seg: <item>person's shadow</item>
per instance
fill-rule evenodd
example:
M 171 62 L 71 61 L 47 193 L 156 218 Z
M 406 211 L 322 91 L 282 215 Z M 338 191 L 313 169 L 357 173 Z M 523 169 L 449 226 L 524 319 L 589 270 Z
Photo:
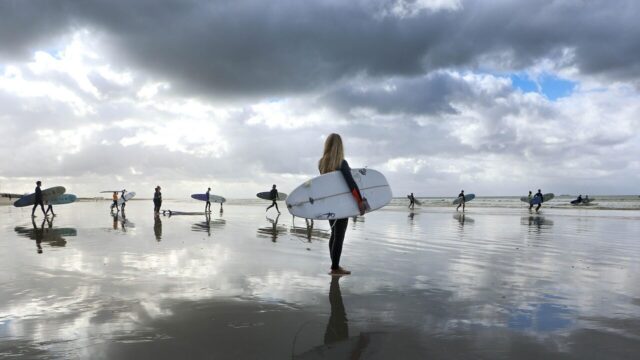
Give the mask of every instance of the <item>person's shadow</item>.
M 333 276 L 331 281 L 329 297 L 331 308 L 331 312 L 328 324 L 327 325 L 324 337 L 324 344 L 328 345 L 348 339 L 349 335 L 348 322 L 340 288 L 339 281 L 341 277 L 337 276 Z

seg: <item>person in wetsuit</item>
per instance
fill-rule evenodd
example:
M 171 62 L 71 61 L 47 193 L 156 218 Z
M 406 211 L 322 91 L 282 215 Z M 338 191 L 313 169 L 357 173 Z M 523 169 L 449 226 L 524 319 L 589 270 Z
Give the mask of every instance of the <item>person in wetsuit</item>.
M 35 198 L 34 205 L 32 209 L 32 217 L 35 217 L 35 211 L 38 205 L 40 205 L 40 206 L 45 217 L 46 217 L 46 213 L 44 208 L 43 197 L 41 187 L 41 181 L 38 180 L 36 183 L 35 194 Z
M 48 204 L 46 211 L 45 210 L 45 215 L 47 215 L 51 210 L 52 216 L 56 216 L 56 215 L 53 210 L 53 206 L 47 202 L 47 206 Z
M 460 201 L 456 209 L 457 212 L 461 205 L 463 209 L 463 213 L 465 210 L 465 199 L 464 190 L 461 190 L 461 192 L 458 196 L 458 199 L 460 199 Z
M 153 200 L 154 204 L 154 213 L 155 215 L 159 215 L 160 210 L 162 202 L 161 186 L 160 188 L 159 184 L 155 189 Z
M 111 206 L 111 210 L 112 212 L 114 208 L 118 211 L 119 211 L 118 206 L 118 197 L 117 192 L 113 192 L 112 198 L 113 202 Z
M 278 208 L 277 202 L 276 202 L 278 198 L 278 192 L 274 183 L 270 192 L 270 197 L 272 201 L 272 204 L 266 208 L 266 210 L 267 212 L 270 208 L 275 206 L 275 207 L 277 211 L 279 215 L 280 213 L 280 212 Z
M 578 204 L 582 203 L 583 202 L 582 195 L 580 194 L 577 199 L 576 198 Z
M 125 197 L 124 197 L 126 193 L 126 189 L 123 189 L 121 192 L 120 199 L 122 199 L 122 203 L 121 208 L 122 212 L 124 212 L 125 204 L 126 206 L 126 201 Z
M 408 197 L 410 201 L 409 207 L 410 209 L 414 209 L 415 205 L 415 198 L 413 193 L 411 193 Z
M 323 155 L 318 164 L 320 174 L 323 174 L 339 170 L 342 174 L 354 199 L 357 204 L 360 214 L 363 216 L 368 207 L 366 200 L 362 196 L 358 187 L 354 180 L 348 163 L 344 158 L 344 152 L 342 140 L 339 134 L 331 133 L 325 141 Z M 329 243 L 329 247 L 331 260 L 331 275 L 347 275 L 352 273 L 340 266 L 340 261 L 343 244 L 348 224 L 348 218 L 342 219 L 330 219 L 331 235 Z
M 539 198 L 539 202 L 538 205 L 535 210 L 537 214 L 542 204 L 543 200 L 543 194 L 541 193 L 541 189 L 538 189 L 538 192 L 535 194 L 534 199 L 537 198 Z
M 209 187 L 205 194 L 206 194 L 206 201 L 205 208 L 205 212 L 211 212 L 210 208 L 211 208 L 210 198 L 210 194 L 211 188 Z

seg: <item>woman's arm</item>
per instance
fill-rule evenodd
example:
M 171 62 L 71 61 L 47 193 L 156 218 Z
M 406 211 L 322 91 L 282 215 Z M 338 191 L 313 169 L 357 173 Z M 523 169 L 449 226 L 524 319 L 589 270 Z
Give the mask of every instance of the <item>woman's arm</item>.
M 364 215 L 367 205 L 365 204 L 366 200 L 362 197 L 359 189 L 351 173 L 351 169 L 346 160 L 343 160 L 339 169 L 341 172 L 352 194 L 358 205 L 359 210 L 361 215 Z

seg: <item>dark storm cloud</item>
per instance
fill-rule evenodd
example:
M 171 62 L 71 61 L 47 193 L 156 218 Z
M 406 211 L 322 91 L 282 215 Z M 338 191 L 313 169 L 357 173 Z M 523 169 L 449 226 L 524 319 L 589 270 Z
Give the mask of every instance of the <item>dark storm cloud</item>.
M 558 59 L 565 49 L 570 49 L 574 55 L 562 57 L 562 66 L 575 65 L 582 73 L 633 81 L 639 78 L 640 30 L 635 15 L 640 13 L 640 4 L 636 1 L 464 1 L 460 9 L 449 11 L 417 11 L 414 16 L 401 17 L 385 12 L 391 1 L 281 1 L 273 2 L 244 0 L 222 1 L 148 1 L 37 2 L 7 1 L 0 3 L 0 56 L 9 57 L 23 56 L 47 39 L 83 27 L 93 29 L 104 35 L 111 47 L 113 60 L 123 66 L 135 66 L 173 82 L 176 88 L 186 92 L 232 96 L 275 96 L 300 91 L 309 91 L 358 74 L 366 74 L 373 77 L 411 76 L 442 68 L 461 67 L 495 70 L 523 69 L 546 57 Z

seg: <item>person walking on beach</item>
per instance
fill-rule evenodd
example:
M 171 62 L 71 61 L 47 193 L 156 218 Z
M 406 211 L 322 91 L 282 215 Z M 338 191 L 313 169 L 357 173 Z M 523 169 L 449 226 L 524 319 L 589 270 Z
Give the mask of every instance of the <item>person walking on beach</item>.
M 540 198 L 539 199 L 538 205 L 535 210 L 536 212 L 537 214 L 542 204 L 543 200 L 543 194 L 541 193 L 541 189 L 538 189 L 538 192 L 535 194 L 534 199 L 536 198 Z
M 530 205 L 529 210 L 531 210 L 533 206 L 532 202 L 533 198 L 533 195 L 531 190 L 530 189 L 528 196 L 528 201 Z
M 47 215 L 44 208 L 42 191 L 41 188 L 41 182 L 39 179 L 36 183 L 35 194 L 35 198 L 34 205 L 32 209 L 32 218 L 36 217 L 35 216 L 35 210 L 39 204 L 45 217 Z
M 415 205 L 415 198 L 413 193 L 411 193 L 408 197 L 410 201 L 409 207 L 410 209 L 414 209 Z
M 211 212 L 210 194 L 211 188 L 209 187 L 205 194 L 206 194 L 206 201 L 205 208 L 205 212 Z
M 47 206 L 48 204 L 46 211 L 45 210 L 45 215 L 47 215 L 51 210 L 52 216 L 56 216 L 56 215 L 53 210 L 53 206 L 49 203 L 47 201 Z
M 118 206 L 118 196 L 117 192 L 113 192 L 112 198 L 113 202 L 111 206 L 111 213 L 115 207 L 116 211 L 119 211 Z
M 456 209 L 457 212 L 461 205 L 464 213 L 465 209 L 465 199 L 464 190 L 461 190 L 461 192 L 458 196 L 459 201 L 460 200 L 458 205 Z
M 159 184 L 155 189 L 153 200 L 154 204 L 154 213 L 157 217 L 159 214 L 162 202 L 161 186 L 160 188 Z
M 280 212 L 278 208 L 277 202 L 276 202 L 278 198 L 278 192 L 274 183 L 270 192 L 270 197 L 272 201 L 272 204 L 266 208 L 266 210 L 267 212 L 270 208 L 275 206 L 275 207 L 277 211 L 279 215 L 280 213 Z
M 122 201 L 121 210 L 124 214 L 124 209 L 126 204 L 126 200 L 125 196 L 126 192 L 126 189 L 123 189 L 121 192 L 120 198 Z
M 320 174 L 323 174 L 339 170 L 342 174 L 359 209 L 360 215 L 364 215 L 368 206 L 366 200 L 362 196 L 358 187 L 354 180 L 348 163 L 344 158 L 344 152 L 342 140 L 339 134 L 332 133 L 327 138 L 324 144 L 324 148 L 323 155 L 318 164 Z M 340 261 L 343 244 L 348 224 L 348 218 L 342 219 L 333 219 L 329 220 L 331 231 L 329 246 L 331 262 L 331 275 L 347 275 L 352 273 L 340 266 Z

